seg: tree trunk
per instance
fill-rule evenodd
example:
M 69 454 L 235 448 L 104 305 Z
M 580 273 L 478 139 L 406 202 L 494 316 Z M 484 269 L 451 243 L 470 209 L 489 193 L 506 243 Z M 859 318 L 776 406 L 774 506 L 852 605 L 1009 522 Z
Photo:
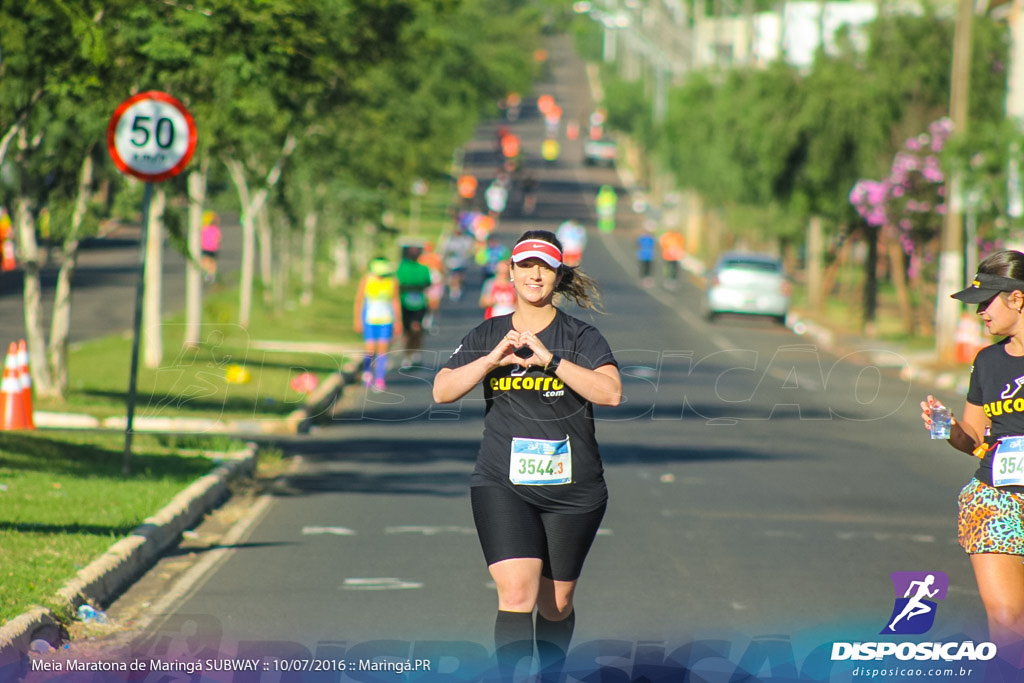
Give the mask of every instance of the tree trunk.
M 808 295 L 809 306 L 812 311 L 820 312 L 825 295 L 823 287 L 823 257 L 824 241 L 822 219 L 819 215 L 810 218 L 808 228 L 806 266 L 806 283 Z
M 877 336 L 877 317 L 878 277 L 877 273 L 879 228 L 870 226 L 865 229 L 868 251 L 865 267 L 865 281 L 863 293 L 863 331 L 870 337 Z
M 935 302 L 937 298 L 936 283 L 934 279 L 924 277 L 923 269 L 918 267 L 912 283 L 912 291 L 917 292 L 916 313 L 915 317 L 917 325 L 915 329 L 919 335 L 930 337 L 936 333 L 935 322 Z M 937 261 L 938 257 L 937 245 L 925 247 L 930 254 L 921 254 L 917 258 L 924 260 L 930 260 Z
M 242 213 L 243 246 L 242 263 L 242 272 L 240 286 L 240 300 L 239 323 L 243 328 L 247 328 L 251 321 L 252 293 L 255 259 L 255 217 L 265 204 L 269 191 L 279 180 L 285 161 L 294 150 L 297 142 L 295 137 L 289 134 L 285 140 L 280 158 L 267 175 L 264 186 L 254 195 L 250 195 L 243 164 L 234 158 L 226 157 L 224 162 L 238 192 Z
M 163 355 L 161 310 L 163 265 L 163 221 L 166 205 L 166 191 L 162 185 L 156 188 L 150 208 L 148 225 L 141 227 L 148 231 L 144 277 L 145 284 L 143 321 L 144 359 L 145 367 L 152 369 L 159 368 Z
M 255 254 L 255 224 L 250 209 L 252 201 L 242 164 L 232 159 L 225 159 L 224 162 L 235 185 L 239 197 L 241 208 L 242 247 L 240 280 L 239 323 L 244 329 L 250 325 L 252 304 L 252 291 L 254 276 Z
M 92 194 L 91 190 L 94 173 L 94 164 L 90 149 L 86 154 L 82 164 L 74 209 L 67 237 L 63 240 L 60 259 L 60 266 L 55 289 L 48 354 L 52 376 L 54 395 L 64 398 L 67 394 L 68 384 L 67 353 L 71 319 L 71 299 L 72 287 L 77 265 L 77 258 L 82 228 Z
M 34 220 L 31 211 L 31 200 L 25 196 L 18 196 L 14 202 L 14 230 L 17 232 L 24 280 L 23 293 L 26 339 L 30 360 L 30 367 L 34 369 L 32 377 L 34 390 L 39 397 L 61 397 L 54 386 L 46 358 L 46 348 L 43 318 L 40 272 L 39 250 L 35 232 Z
M 890 272 L 896 292 L 900 315 L 904 325 L 904 331 L 909 335 L 914 334 L 915 326 L 913 309 L 910 298 L 906 274 L 906 264 L 904 251 L 894 228 L 886 226 L 884 234 L 886 243 L 886 248 L 890 264 Z
M 346 234 L 336 240 L 331 251 L 334 266 L 330 279 L 330 286 L 335 287 L 348 284 L 350 280 L 350 263 L 349 248 L 350 237 Z
M 302 291 L 300 302 L 302 306 L 309 306 L 313 302 L 316 271 L 316 233 L 318 215 L 315 211 L 309 210 L 305 217 L 303 225 L 302 254 L 302 263 L 301 267 L 302 277 Z
M 257 218 L 260 258 L 260 278 L 263 289 L 263 300 L 268 305 L 272 305 L 275 288 L 275 274 L 279 276 L 281 271 L 274 268 L 276 246 L 274 239 L 268 208 L 265 204 L 258 213 Z
M 280 224 L 273 237 L 275 244 L 275 257 L 276 267 L 273 282 L 273 294 L 274 310 L 277 315 L 283 315 L 285 310 L 288 287 L 291 272 L 292 236 L 292 231 L 289 223 Z
M 837 280 L 844 267 L 854 243 L 854 234 L 850 234 L 845 237 L 837 255 L 832 263 L 826 270 L 824 278 L 823 291 L 826 298 L 830 297 L 835 289 Z
M 201 333 L 203 294 L 203 274 L 200 266 L 202 217 L 207 191 L 207 177 L 209 166 L 209 157 L 204 157 L 197 166 L 193 166 L 187 177 L 189 203 L 187 240 L 189 257 L 186 263 L 186 290 L 185 294 L 186 318 L 183 348 L 196 348 L 201 342 Z
M 6 159 L 7 154 L 13 142 L 23 134 L 25 122 L 35 106 L 41 98 L 44 91 L 38 88 L 33 94 L 28 103 L 22 110 L 18 117 L 17 121 L 10 127 L 0 139 L 0 167 L 2 167 Z

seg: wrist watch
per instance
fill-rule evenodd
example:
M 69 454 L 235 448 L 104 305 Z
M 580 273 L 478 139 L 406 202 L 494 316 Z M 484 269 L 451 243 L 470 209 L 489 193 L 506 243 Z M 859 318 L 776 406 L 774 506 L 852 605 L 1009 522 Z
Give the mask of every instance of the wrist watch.
M 555 373 L 559 366 L 562 359 L 561 357 L 553 353 L 550 360 L 544 367 L 544 371 L 547 372 Z

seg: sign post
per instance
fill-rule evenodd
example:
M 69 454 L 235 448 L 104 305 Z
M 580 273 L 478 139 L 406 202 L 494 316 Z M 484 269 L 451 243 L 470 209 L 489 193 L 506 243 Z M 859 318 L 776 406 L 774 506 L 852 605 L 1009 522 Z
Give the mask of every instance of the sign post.
M 127 400 L 127 412 L 122 472 L 130 475 L 134 411 L 137 388 L 137 373 L 144 287 L 144 276 L 150 207 L 154 182 L 160 182 L 176 175 L 188 164 L 194 152 L 197 136 L 193 118 L 181 102 L 168 94 L 158 91 L 147 91 L 125 100 L 114 112 L 107 129 L 108 152 L 119 170 L 145 181 L 142 215 L 138 278 L 136 291 L 130 376 Z

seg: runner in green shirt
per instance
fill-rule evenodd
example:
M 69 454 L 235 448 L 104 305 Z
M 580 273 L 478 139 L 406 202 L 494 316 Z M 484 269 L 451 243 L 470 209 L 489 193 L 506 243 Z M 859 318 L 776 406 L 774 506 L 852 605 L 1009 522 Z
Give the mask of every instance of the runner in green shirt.
M 423 249 L 417 245 L 407 245 L 402 248 L 402 257 L 396 273 L 399 284 L 399 295 L 401 307 L 402 327 L 404 334 L 404 347 L 402 368 L 417 365 L 421 360 L 423 321 L 428 309 L 426 290 L 431 284 L 431 276 L 429 268 L 418 261 Z

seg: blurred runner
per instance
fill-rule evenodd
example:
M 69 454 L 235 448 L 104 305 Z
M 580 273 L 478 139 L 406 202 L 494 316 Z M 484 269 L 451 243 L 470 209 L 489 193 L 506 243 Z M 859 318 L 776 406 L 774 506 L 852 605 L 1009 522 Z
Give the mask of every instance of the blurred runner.
M 542 142 L 541 153 L 542 157 L 547 163 L 552 164 L 558 160 L 560 153 L 560 145 L 556 139 L 552 138 L 547 138 Z
M 387 370 L 387 354 L 394 335 L 401 334 L 400 309 L 397 280 L 393 275 L 393 268 L 385 258 L 375 258 L 370 263 L 357 288 L 354 310 L 354 330 L 363 336 L 364 350 L 362 381 L 364 386 L 381 392 L 386 389 L 385 378 Z
M 427 312 L 426 290 L 431 284 L 431 276 L 429 268 L 418 261 L 422 253 L 422 246 L 410 244 L 402 247 L 402 257 L 396 273 L 399 286 L 399 296 L 401 307 L 401 323 L 404 334 L 404 343 L 402 367 L 409 367 L 419 364 L 421 357 L 423 322 Z
M 522 210 L 524 214 L 531 215 L 535 210 L 537 198 L 537 188 L 538 184 L 535 177 L 532 173 L 526 172 L 521 180 L 521 184 L 523 199 Z
M 13 237 L 13 226 L 11 218 L 5 207 L 0 207 L 0 272 L 6 272 L 13 271 L 16 267 L 16 260 L 15 247 Z
M 615 218 L 617 207 L 617 196 L 614 189 L 609 185 L 601 185 L 595 201 L 596 211 L 598 218 L 598 228 L 603 232 L 607 233 L 613 231 L 615 224 Z
M 467 204 L 472 201 L 476 193 L 478 185 L 478 180 L 472 175 L 468 174 L 464 174 L 457 180 L 457 191 L 461 199 L 463 204 Z
M 561 224 L 556 231 L 556 235 L 561 242 L 563 247 L 564 263 L 568 266 L 578 266 L 581 262 L 583 253 L 587 243 L 587 235 L 584 226 L 569 218 Z
M 545 128 L 546 136 L 550 138 L 558 136 L 562 114 L 562 108 L 554 104 L 544 115 L 545 121 Z
M 419 261 L 428 267 L 431 277 L 431 285 L 426 289 L 427 305 L 427 312 L 423 324 L 426 331 L 432 335 L 437 333 L 436 324 L 436 318 L 444 295 L 445 285 L 443 260 L 441 254 L 434 249 L 433 244 L 428 242 L 424 248 L 424 252 Z
M 217 214 L 211 210 L 203 213 L 203 224 L 200 235 L 201 249 L 200 265 L 204 275 L 204 282 L 208 284 L 215 282 L 217 275 L 217 260 L 221 244 L 222 235 L 219 227 Z
M 515 92 L 510 92 L 506 98 L 507 105 L 506 112 L 506 116 L 507 120 L 514 122 L 518 120 L 521 106 L 521 96 Z
M 513 283 L 510 278 L 510 268 L 508 260 L 502 260 L 496 266 L 494 276 L 485 281 L 481 289 L 481 294 L 479 302 L 480 306 L 485 309 L 484 316 L 486 320 L 493 317 L 512 313 L 515 309 L 516 295 Z
M 508 191 L 504 184 L 496 179 L 489 184 L 485 192 L 485 202 L 492 218 L 496 218 L 504 212 L 507 205 Z
M 659 242 L 664 269 L 665 287 L 671 289 L 676 289 L 678 282 L 679 265 L 685 255 L 684 247 L 686 238 L 679 232 L 671 229 L 661 235 Z
M 653 286 L 653 279 L 652 275 L 653 263 L 657 246 L 657 242 L 654 236 L 655 225 L 653 221 L 649 220 L 645 222 L 643 231 L 639 236 L 637 242 L 637 254 L 639 275 L 641 286 L 648 288 Z
M 466 270 L 472 262 L 475 249 L 475 241 L 466 230 L 460 229 L 445 244 L 444 259 L 449 297 L 453 302 L 461 299 Z
M 492 234 L 488 236 L 487 242 L 480 249 L 477 254 L 477 262 L 482 268 L 483 277 L 486 279 L 494 276 L 498 264 L 503 261 L 507 261 L 511 254 L 509 248 L 503 244 L 501 242 L 497 235 Z

